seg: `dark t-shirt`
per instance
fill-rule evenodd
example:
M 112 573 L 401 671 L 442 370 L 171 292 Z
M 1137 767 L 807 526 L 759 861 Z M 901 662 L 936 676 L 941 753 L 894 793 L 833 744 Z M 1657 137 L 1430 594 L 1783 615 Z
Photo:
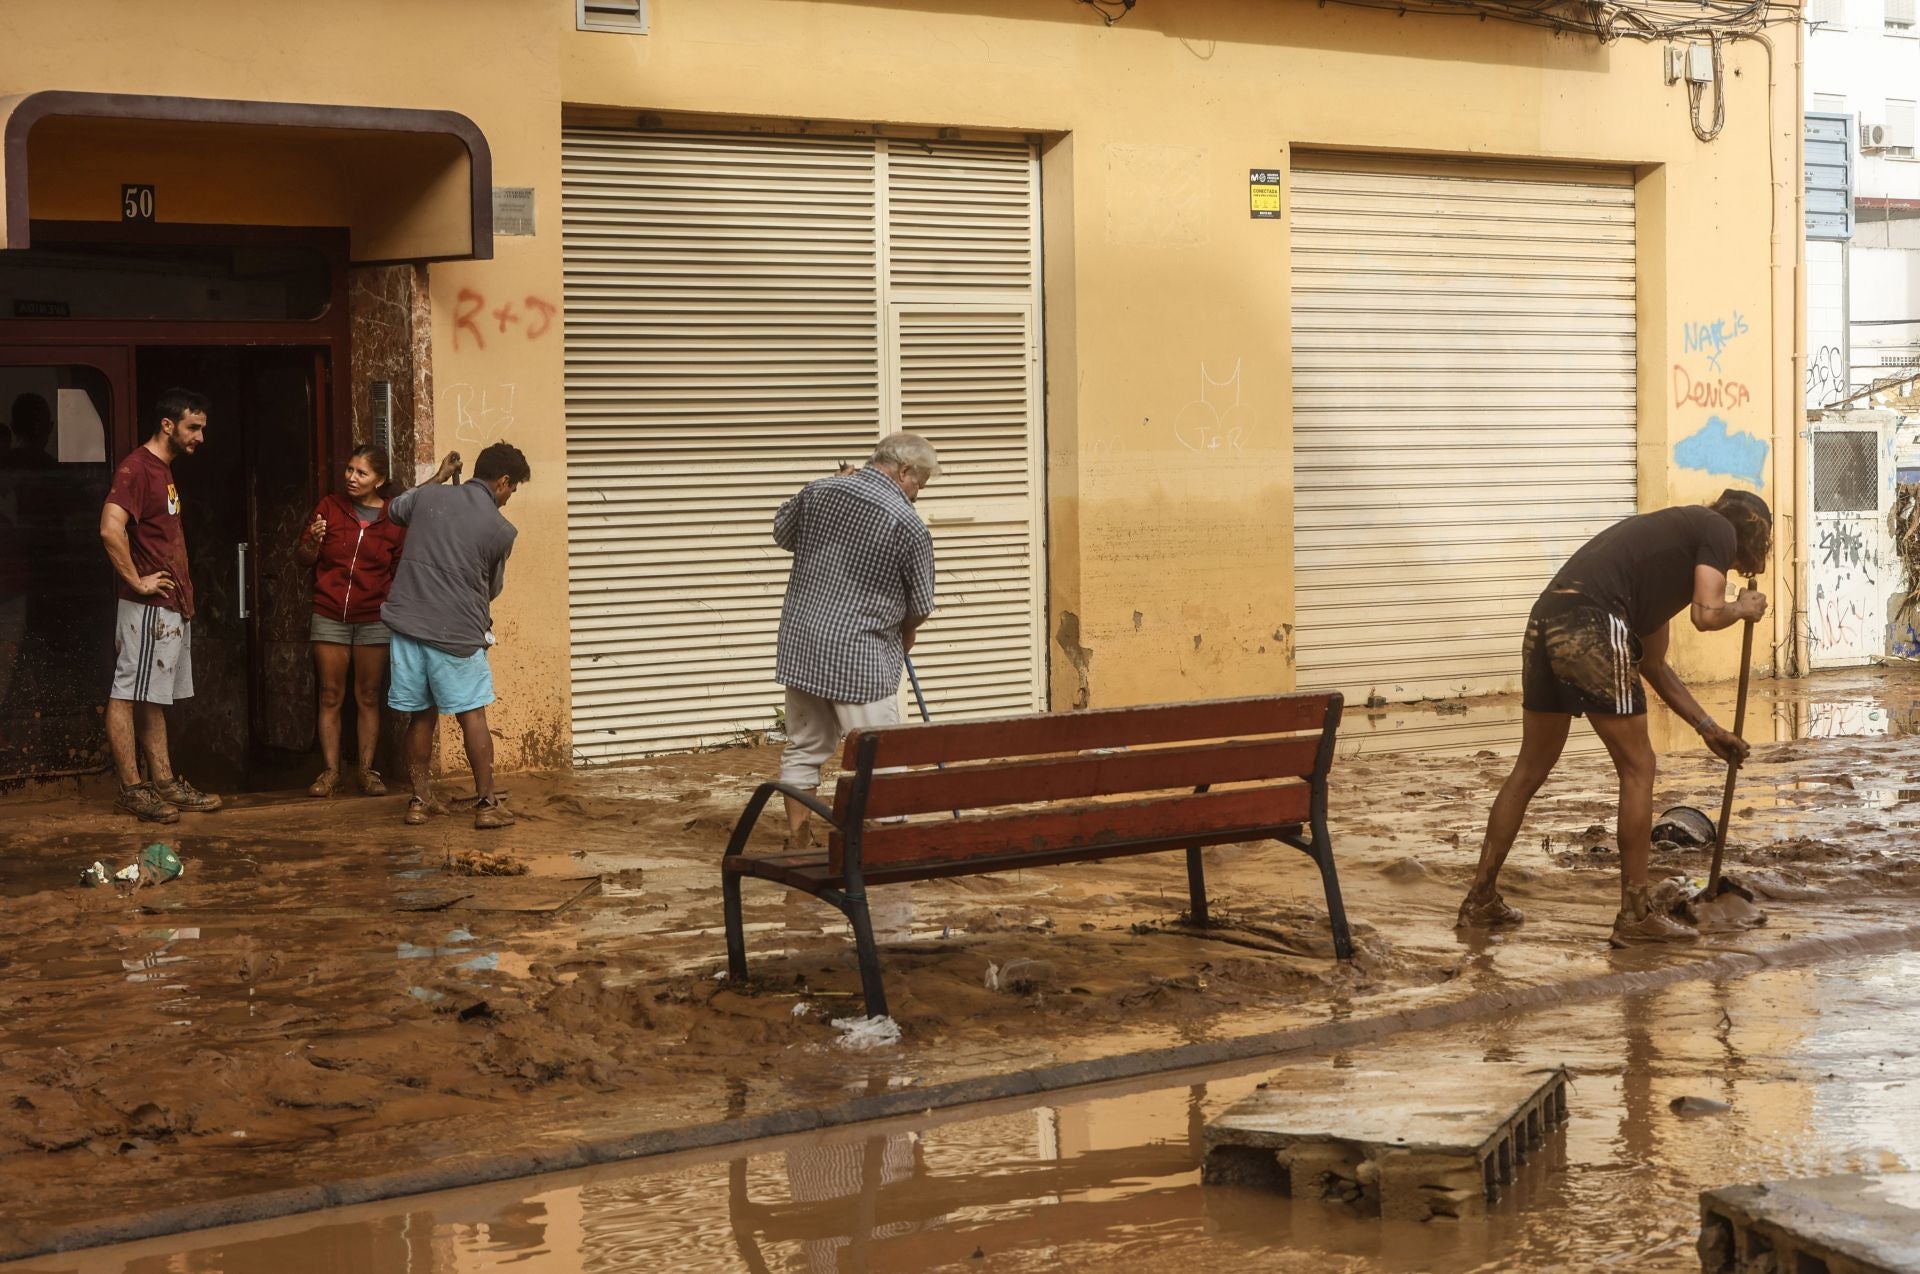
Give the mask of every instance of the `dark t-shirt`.
M 127 532 L 134 570 L 142 576 L 166 569 L 175 581 L 175 588 L 150 597 L 140 596 L 124 581 L 117 581 L 119 598 L 174 610 L 187 620 L 193 619 L 193 595 L 180 512 L 180 501 L 169 466 L 143 444 L 122 461 L 115 473 L 106 502 L 122 507 L 128 514 Z
M 1597 535 L 1573 555 L 1549 584 L 1549 590 L 1572 590 L 1625 619 L 1636 636 L 1649 636 L 1690 604 L 1693 597 L 1695 566 L 1705 564 L 1723 572 L 1731 569 L 1737 550 L 1737 535 L 1730 521 L 1705 506 L 1681 506 L 1626 518 Z

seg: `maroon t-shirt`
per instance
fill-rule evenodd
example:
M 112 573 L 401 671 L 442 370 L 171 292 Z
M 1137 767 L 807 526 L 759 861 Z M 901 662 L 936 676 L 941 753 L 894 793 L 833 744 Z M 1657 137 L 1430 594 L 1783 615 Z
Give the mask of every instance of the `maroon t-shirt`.
M 180 501 L 169 465 L 142 444 L 118 466 L 106 501 L 124 508 L 129 518 L 127 532 L 134 569 L 143 576 L 165 569 L 175 581 L 175 588 L 147 598 L 138 594 L 124 581 L 118 581 L 118 596 L 127 600 L 161 606 L 191 621 L 194 612 L 186 546 L 180 515 Z

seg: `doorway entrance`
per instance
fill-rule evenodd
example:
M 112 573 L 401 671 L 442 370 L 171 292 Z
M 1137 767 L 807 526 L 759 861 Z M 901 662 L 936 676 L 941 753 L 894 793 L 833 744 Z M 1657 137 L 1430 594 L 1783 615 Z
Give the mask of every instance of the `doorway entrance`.
M 225 246 L 193 228 L 163 227 L 182 242 L 60 242 L 55 230 L 36 227 L 36 249 L 0 256 L 0 512 L 0 785 L 108 769 L 101 712 L 112 667 L 113 580 L 97 535 L 99 512 L 117 463 L 152 432 L 151 405 L 170 386 L 193 388 L 211 399 L 206 442 L 175 465 L 196 602 L 193 630 L 194 694 L 169 712 L 174 763 L 205 790 L 233 792 L 303 786 L 320 765 L 313 724 L 314 687 L 307 641 L 312 579 L 293 556 L 305 518 L 344 460 L 350 434 L 342 408 L 347 352 L 344 244 L 328 233 L 225 230 L 257 241 Z

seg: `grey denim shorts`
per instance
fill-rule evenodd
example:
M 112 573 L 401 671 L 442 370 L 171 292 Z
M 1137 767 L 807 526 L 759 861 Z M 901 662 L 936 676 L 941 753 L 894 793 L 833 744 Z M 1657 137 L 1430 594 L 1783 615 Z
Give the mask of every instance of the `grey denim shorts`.
M 390 645 L 391 631 L 380 621 L 355 624 L 346 623 L 315 613 L 311 618 L 309 638 L 311 642 L 349 646 Z

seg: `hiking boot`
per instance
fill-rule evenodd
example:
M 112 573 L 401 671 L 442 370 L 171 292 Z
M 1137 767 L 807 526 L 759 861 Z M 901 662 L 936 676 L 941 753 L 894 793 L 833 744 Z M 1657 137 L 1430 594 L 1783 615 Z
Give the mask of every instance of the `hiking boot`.
M 337 788 L 339 776 L 337 770 L 327 769 L 320 774 L 307 789 L 307 793 L 310 797 L 321 798 L 331 797 Z
M 369 768 L 360 770 L 359 779 L 360 789 L 365 796 L 372 797 L 378 797 L 388 795 L 388 790 L 381 775 L 375 770 Z
M 404 824 L 416 826 L 426 824 L 431 816 L 439 816 L 447 814 L 448 810 L 441 802 L 434 800 L 423 801 L 420 797 L 414 796 L 409 799 L 403 819 Z
M 1471 892 L 1462 900 L 1455 928 L 1470 929 L 1487 929 L 1520 925 L 1524 919 L 1523 913 L 1507 904 L 1497 890 L 1484 899 L 1478 898 Z
M 495 798 L 482 798 L 475 803 L 474 825 L 476 829 L 485 830 L 504 828 L 514 824 L 516 818 Z
M 121 787 L 115 802 L 116 808 L 132 814 L 139 820 L 163 824 L 170 824 L 179 822 L 179 810 L 161 798 L 151 784 L 140 783 Z
M 192 812 L 209 812 L 221 809 L 223 802 L 221 797 L 201 792 L 193 787 L 184 777 L 176 775 L 171 780 L 153 782 L 154 791 L 163 801 L 183 811 Z
M 1617 915 L 1610 939 L 1610 945 L 1617 948 L 1650 943 L 1691 941 L 1698 938 L 1699 930 L 1677 918 L 1659 896 L 1649 886 L 1641 885 L 1628 888 L 1624 905 Z

